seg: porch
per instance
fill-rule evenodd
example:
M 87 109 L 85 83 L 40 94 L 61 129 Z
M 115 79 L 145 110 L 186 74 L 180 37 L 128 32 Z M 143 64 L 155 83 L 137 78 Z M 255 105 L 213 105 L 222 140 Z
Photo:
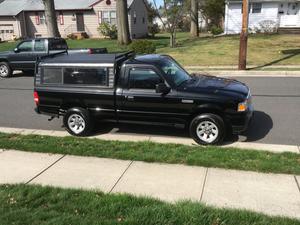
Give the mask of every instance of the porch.
M 278 16 L 279 22 L 278 24 L 279 30 L 289 30 L 289 28 L 297 30 L 297 28 L 300 28 L 300 2 L 286 2 L 284 3 L 280 3 L 279 5 Z

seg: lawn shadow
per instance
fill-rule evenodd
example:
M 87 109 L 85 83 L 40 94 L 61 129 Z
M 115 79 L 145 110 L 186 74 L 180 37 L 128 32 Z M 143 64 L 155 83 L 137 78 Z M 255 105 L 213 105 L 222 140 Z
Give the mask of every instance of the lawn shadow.
M 282 53 L 287 56 L 284 57 L 270 62 L 266 64 L 259 66 L 251 68 L 248 68 L 248 70 L 262 69 L 262 68 L 266 67 L 271 66 L 278 63 L 294 57 L 300 54 L 300 49 L 289 49 L 287 50 L 283 50 Z

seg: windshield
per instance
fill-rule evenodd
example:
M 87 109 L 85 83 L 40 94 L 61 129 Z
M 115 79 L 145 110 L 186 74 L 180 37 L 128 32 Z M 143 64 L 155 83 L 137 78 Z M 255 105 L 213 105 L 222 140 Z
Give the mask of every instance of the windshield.
M 172 58 L 165 56 L 167 57 L 163 57 L 158 64 L 160 67 L 170 79 L 172 79 L 176 86 L 179 86 L 186 81 L 190 80 L 191 78 L 189 74 L 174 60 Z

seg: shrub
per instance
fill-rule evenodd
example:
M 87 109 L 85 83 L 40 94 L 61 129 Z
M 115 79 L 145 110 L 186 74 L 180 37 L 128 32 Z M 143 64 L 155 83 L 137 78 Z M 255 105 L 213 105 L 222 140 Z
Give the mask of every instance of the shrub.
M 136 40 L 132 42 L 130 46 L 130 49 L 134 51 L 138 54 L 150 54 L 155 53 L 156 49 L 156 47 L 154 43 L 150 41 L 146 40 Z
M 104 22 L 99 25 L 98 30 L 104 37 L 109 37 L 111 39 L 116 39 L 117 37 L 117 29 L 116 25 L 112 25 L 108 23 Z
M 211 27 L 211 30 L 210 30 L 213 35 L 218 35 L 223 33 L 223 29 L 219 27 L 214 25 L 214 26 Z
M 150 24 L 148 28 L 149 32 L 154 39 L 155 35 L 156 34 L 160 32 L 160 28 L 159 28 L 158 24 Z
M 259 23 L 260 28 L 260 32 L 263 33 L 269 34 L 276 33 L 277 31 L 277 23 L 275 21 L 269 20 L 264 20 Z

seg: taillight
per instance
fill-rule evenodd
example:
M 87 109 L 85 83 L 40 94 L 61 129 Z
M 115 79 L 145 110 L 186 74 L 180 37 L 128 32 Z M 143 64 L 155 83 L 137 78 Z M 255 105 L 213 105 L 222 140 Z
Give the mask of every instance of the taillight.
M 35 90 L 34 93 L 34 102 L 37 104 L 39 104 L 39 97 L 37 92 Z

